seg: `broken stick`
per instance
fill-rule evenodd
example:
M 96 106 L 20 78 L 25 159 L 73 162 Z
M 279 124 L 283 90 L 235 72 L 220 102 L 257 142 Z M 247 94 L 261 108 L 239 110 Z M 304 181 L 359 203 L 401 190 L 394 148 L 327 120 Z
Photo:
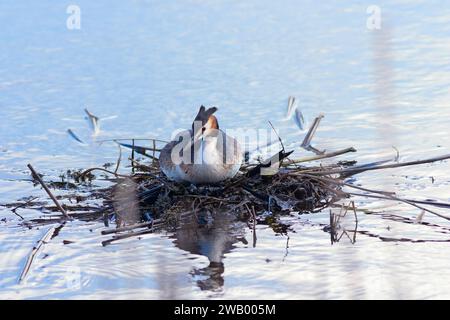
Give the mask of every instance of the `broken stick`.
M 66 211 L 59 203 L 48 187 L 46 185 L 44 182 L 31 165 L 32 164 L 29 164 L 27 165 L 31 172 L 33 176 L 41 185 L 55 204 L 64 217 L 69 218 L 70 218 Z
M 19 283 L 20 283 L 24 280 L 27 275 L 36 256 L 41 250 L 46 243 L 51 239 L 55 231 L 55 227 L 51 227 L 38 242 L 38 243 L 32 250 L 29 256 L 28 257 L 23 270 L 19 278 Z

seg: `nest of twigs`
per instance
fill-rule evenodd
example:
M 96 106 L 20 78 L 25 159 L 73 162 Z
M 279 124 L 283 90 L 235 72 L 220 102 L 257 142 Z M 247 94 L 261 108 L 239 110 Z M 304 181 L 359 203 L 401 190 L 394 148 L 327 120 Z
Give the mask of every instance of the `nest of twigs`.
M 168 180 L 160 171 L 157 154 L 160 149 L 158 145 L 165 141 L 150 139 L 152 147 L 136 146 L 134 138 L 131 145 L 118 140 L 112 140 L 121 146 L 132 150 L 130 160 L 131 174 L 119 174 L 118 170 L 121 164 L 122 148 L 114 171 L 112 163 L 101 168 L 93 168 L 83 171 L 69 171 L 62 177 L 62 181 L 44 182 L 41 176 L 29 165 L 35 183 L 40 184 L 52 200 L 54 205 L 38 202 L 36 198 L 28 198 L 18 203 L 6 205 L 29 227 L 36 225 L 59 223 L 63 226 L 68 219 L 78 219 L 86 221 L 100 220 L 109 228 L 112 221 L 116 227 L 102 231 L 103 235 L 114 234 L 111 239 L 103 241 L 104 245 L 120 239 L 141 235 L 160 229 L 171 230 L 178 227 L 184 217 L 193 215 L 201 217 L 204 212 L 228 212 L 243 220 L 273 223 L 275 217 L 293 212 L 304 213 L 319 212 L 343 199 L 358 196 L 392 200 L 405 203 L 450 221 L 450 218 L 432 210 L 428 207 L 450 208 L 450 204 L 433 201 L 419 201 L 398 198 L 393 192 L 366 189 L 346 182 L 346 178 L 362 172 L 422 164 L 449 159 L 450 155 L 415 161 L 400 163 L 397 158 L 359 165 L 356 160 L 342 161 L 327 165 L 311 165 L 322 159 L 336 157 L 356 150 L 352 147 L 327 153 L 311 146 L 311 140 L 323 116 L 319 116 L 314 121 L 300 147 L 316 154 L 298 159 L 291 159 L 292 151 L 286 152 L 280 138 L 281 150 L 268 159 L 254 163 L 245 163 L 235 177 L 218 185 L 195 186 L 177 183 Z M 91 182 L 97 178 L 94 173 L 100 172 L 105 174 L 105 178 L 113 182 L 112 186 L 103 189 L 90 187 Z M 39 210 L 47 214 L 37 219 L 24 219 L 16 210 L 24 207 Z M 51 192 L 51 188 L 67 190 L 66 195 L 55 197 Z M 279 225 L 275 225 L 274 230 L 285 230 Z M 140 160 L 136 159 L 136 153 L 145 157 Z M 97 199 L 97 205 L 92 205 L 92 199 Z M 351 191 L 343 191 L 344 186 Z
M 41 185 L 53 201 L 53 205 L 35 202 L 36 199 L 26 199 L 23 203 L 9 204 L 14 213 L 20 206 L 40 210 L 46 214 L 36 219 L 24 220 L 24 224 L 30 227 L 43 224 L 62 223 L 73 218 L 86 221 L 98 220 L 103 222 L 108 228 L 112 222 L 117 228 L 103 231 L 104 235 L 114 233 L 113 239 L 106 240 L 104 244 L 120 239 L 161 229 L 170 230 L 177 228 L 184 217 L 209 212 L 224 212 L 235 214 L 236 218 L 244 220 L 256 219 L 267 212 L 271 217 L 267 220 L 274 221 L 273 216 L 287 214 L 294 211 L 301 213 L 312 213 L 320 211 L 348 195 L 342 192 L 340 183 L 329 183 L 314 174 L 320 171 L 346 167 L 345 164 L 315 167 L 299 166 L 300 162 L 330 157 L 349 152 L 355 152 L 353 148 L 303 159 L 290 160 L 289 156 L 292 152 L 281 151 L 276 154 L 278 162 L 270 163 L 271 159 L 253 164 L 245 163 L 235 177 L 218 185 L 205 185 L 197 186 L 169 181 L 160 170 L 157 157 L 147 154 L 149 148 L 137 147 L 133 145 L 130 159 L 131 173 L 127 175 L 118 173 L 120 157 L 116 165 L 116 170 L 111 169 L 112 165 L 80 171 L 69 171 L 62 177 L 62 181 L 43 181 L 42 176 L 30 165 L 34 182 Z M 100 189 L 91 186 L 98 173 L 103 174 L 105 178 L 114 182 L 110 187 Z M 66 194 L 58 197 L 53 196 L 51 189 L 64 189 Z M 152 161 L 145 161 L 145 157 L 139 160 L 135 160 L 135 152 L 149 157 Z M 92 205 L 92 199 L 100 200 L 101 206 Z
M 446 219 L 450 218 L 421 205 L 450 208 L 449 204 L 432 201 L 422 201 L 406 200 L 396 197 L 395 193 L 368 189 L 347 183 L 345 178 L 366 171 L 400 167 L 433 162 L 448 159 L 450 155 L 423 160 L 401 163 L 388 160 L 359 165 L 354 161 L 343 161 L 328 165 L 304 166 L 308 162 L 337 156 L 357 150 L 350 148 L 298 159 L 290 159 L 291 152 L 281 151 L 275 155 L 278 162 L 274 163 L 270 161 L 273 157 L 264 161 L 252 164 L 246 163 L 235 177 L 218 185 L 208 185 L 198 186 L 176 183 L 167 179 L 160 170 L 157 158 L 148 154 L 148 148 L 132 146 L 131 173 L 127 175 L 118 173 L 120 158 L 116 166 L 116 170 L 110 170 L 112 165 L 75 172 L 68 172 L 61 182 L 46 182 L 29 166 L 36 184 L 41 184 L 55 204 L 36 203 L 34 199 L 28 199 L 23 202 L 9 205 L 14 213 L 20 206 L 40 210 L 47 214 L 40 218 L 27 220 L 22 218 L 27 226 L 58 223 L 62 225 L 69 219 L 77 219 L 87 221 L 97 220 L 102 222 L 109 228 L 112 221 L 116 226 L 101 232 L 105 235 L 113 234 L 112 238 L 102 242 L 104 246 L 118 240 L 161 230 L 175 230 L 185 217 L 195 215 L 201 217 L 206 212 L 224 212 L 235 214 L 236 219 L 271 224 L 274 230 L 285 230 L 282 225 L 274 224 L 276 217 L 294 212 L 303 213 L 312 213 L 319 212 L 345 198 L 360 196 L 399 201 Z M 104 178 L 113 181 L 112 186 L 102 189 L 90 187 L 91 182 L 96 179 L 94 172 L 101 172 L 105 174 Z M 63 196 L 53 197 L 52 188 L 64 189 L 68 192 Z M 135 160 L 135 152 L 148 156 L 150 161 Z M 92 199 L 101 200 L 100 207 L 89 204 Z M 343 186 L 360 192 L 344 191 Z
M 140 171 L 129 177 L 121 177 L 118 182 L 109 192 L 118 224 L 120 227 L 131 216 L 145 220 L 154 219 L 168 222 L 170 226 L 175 226 L 183 214 L 194 213 L 200 210 L 236 212 L 239 216 L 247 207 L 259 213 L 266 211 L 277 214 L 288 213 L 294 211 L 305 213 L 317 212 L 343 197 L 339 184 L 333 185 L 325 184 L 313 177 L 298 175 L 296 170 L 289 168 L 282 168 L 272 175 L 250 174 L 257 166 L 250 166 L 241 170 L 240 174 L 218 186 L 210 185 L 198 186 L 175 183 L 169 180 L 159 172 L 159 163 L 155 162 L 151 165 L 137 164 Z

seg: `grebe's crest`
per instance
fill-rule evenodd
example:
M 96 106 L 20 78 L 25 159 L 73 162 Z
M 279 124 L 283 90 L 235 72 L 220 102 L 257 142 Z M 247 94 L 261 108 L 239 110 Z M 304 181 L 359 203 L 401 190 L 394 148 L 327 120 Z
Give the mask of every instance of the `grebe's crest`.
M 197 115 L 194 120 L 194 122 L 197 121 L 201 121 L 201 124 L 204 125 L 207 123 L 210 117 L 211 116 L 218 110 L 216 107 L 212 107 L 207 109 L 202 105 L 199 110 Z

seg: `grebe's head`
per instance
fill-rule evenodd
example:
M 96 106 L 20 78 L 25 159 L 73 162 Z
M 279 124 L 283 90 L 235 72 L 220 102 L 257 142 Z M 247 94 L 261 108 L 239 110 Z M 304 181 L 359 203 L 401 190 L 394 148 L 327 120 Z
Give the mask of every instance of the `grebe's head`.
M 219 129 L 218 119 L 212 114 L 218 110 L 216 107 L 209 108 L 207 109 L 203 106 L 201 106 L 197 115 L 192 125 L 194 139 L 198 139 L 205 135 L 206 136 L 214 132 Z

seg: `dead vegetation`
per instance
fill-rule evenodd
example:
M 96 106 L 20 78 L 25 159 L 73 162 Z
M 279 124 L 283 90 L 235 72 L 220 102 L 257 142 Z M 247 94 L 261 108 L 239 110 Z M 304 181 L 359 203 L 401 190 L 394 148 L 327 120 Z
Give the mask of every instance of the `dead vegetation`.
M 450 208 L 450 204 L 399 198 L 393 192 L 368 189 L 346 182 L 349 177 L 366 171 L 387 169 L 428 163 L 449 159 L 450 155 L 402 163 L 398 161 L 398 156 L 389 161 L 380 161 L 359 165 L 356 160 L 338 161 L 330 165 L 317 164 L 319 160 L 336 157 L 344 154 L 356 152 L 353 147 L 327 152 L 317 149 L 310 144 L 323 116 L 319 115 L 312 124 L 301 145 L 302 148 L 314 154 L 303 158 L 291 158 L 292 150 L 286 151 L 280 138 L 281 150 L 268 159 L 254 163 L 244 163 L 238 175 L 218 186 L 198 186 L 179 184 L 168 180 L 159 170 L 158 155 L 164 140 L 148 139 L 152 147 L 144 147 L 136 144 L 140 139 L 113 140 L 119 147 L 119 156 L 116 164 L 110 164 L 86 170 L 72 170 L 60 176 L 61 181 L 43 181 L 43 177 L 30 165 L 33 181 L 45 190 L 54 205 L 38 202 L 36 198 L 27 198 L 17 203 L 7 205 L 22 220 L 21 224 L 31 227 L 38 225 L 55 224 L 62 226 L 68 219 L 77 219 L 85 221 L 102 221 L 108 228 L 112 222 L 116 226 L 101 233 L 112 238 L 102 241 L 104 246 L 118 240 L 142 235 L 159 229 L 174 230 L 183 218 L 190 215 L 199 215 L 203 212 L 213 212 L 222 211 L 235 214 L 237 219 L 252 222 L 248 224 L 254 228 L 256 222 L 269 224 L 276 232 L 285 233 L 287 227 L 278 222 L 276 217 L 293 212 L 306 213 L 320 212 L 329 207 L 341 206 L 343 201 L 349 202 L 356 197 L 367 197 L 397 201 L 413 206 L 422 211 L 450 221 L 450 218 L 431 209 L 433 207 Z M 332 242 L 338 241 L 339 237 L 336 232 L 339 217 L 347 213 L 347 208 L 343 214 L 330 216 L 330 224 L 325 230 L 331 234 Z M 17 212 L 20 207 L 38 210 L 44 213 L 42 217 L 33 219 L 26 219 Z M 124 164 L 122 148 L 131 149 L 129 174 L 118 173 L 120 166 Z M 100 189 L 91 186 L 99 174 L 113 183 L 110 187 Z M 66 191 L 65 195 L 56 197 L 52 193 L 51 189 L 62 189 Z M 97 200 L 97 204 L 93 205 L 91 200 Z M 356 209 L 353 204 L 352 210 L 356 214 Z M 294 103 L 290 97 L 289 104 Z M 297 122 L 302 125 L 300 117 Z

